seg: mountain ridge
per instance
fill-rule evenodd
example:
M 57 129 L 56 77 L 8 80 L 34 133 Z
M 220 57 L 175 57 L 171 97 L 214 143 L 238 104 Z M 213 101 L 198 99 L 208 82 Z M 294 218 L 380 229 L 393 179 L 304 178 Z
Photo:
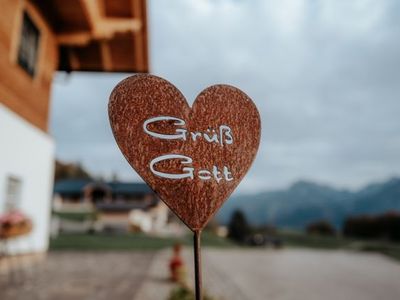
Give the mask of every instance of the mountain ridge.
M 236 210 L 240 210 L 244 212 L 249 222 L 254 225 L 262 225 L 269 224 L 274 226 L 298 229 L 302 229 L 312 222 L 319 220 L 324 219 L 332 223 L 335 227 L 340 228 L 347 217 L 353 215 L 382 213 L 393 210 L 400 211 L 400 177 L 394 177 L 386 181 L 378 183 L 372 183 L 357 191 L 351 191 L 344 189 L 338 189 L 325 184 L 321 184 L 310 181 L 301 180 L 292 184 L 289 188 L 275 191 L 266 191 L 255 194 L 239 195 L 231 197 L 223 206 L 217 216 L 217 220 L 222 224 L 228 224 L 231 214 Z

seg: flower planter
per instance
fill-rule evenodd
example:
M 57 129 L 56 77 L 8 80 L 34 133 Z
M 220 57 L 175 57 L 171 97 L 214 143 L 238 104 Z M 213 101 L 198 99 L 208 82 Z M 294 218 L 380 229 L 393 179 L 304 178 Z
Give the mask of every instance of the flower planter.
M 0 216 L 0 239 L 9 239 L 18 237 L 26 235 L 31 232 L 33 227 L 31 222 L 29 218 L 19 212 L 13 211 Z

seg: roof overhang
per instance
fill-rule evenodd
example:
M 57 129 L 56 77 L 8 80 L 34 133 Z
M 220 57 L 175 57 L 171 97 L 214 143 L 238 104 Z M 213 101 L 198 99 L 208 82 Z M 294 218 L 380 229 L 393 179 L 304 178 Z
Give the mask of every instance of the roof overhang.
M 53 30 L 58 44 L 60 57 L 59 64 L 59 70 L 68 71 L 99 71 L 122 72 L 149 72 L 148 53 L 146 0 L 31 0 L 36 5 Z

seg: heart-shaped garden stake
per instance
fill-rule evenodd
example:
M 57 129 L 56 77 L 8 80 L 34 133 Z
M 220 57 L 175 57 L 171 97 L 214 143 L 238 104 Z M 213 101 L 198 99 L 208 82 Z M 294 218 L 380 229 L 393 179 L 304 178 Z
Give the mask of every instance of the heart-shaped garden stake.
M 156 193 L 179 217 L 194 233 L 194 243 L 196 300 L 201 300 L 200 235 L 201 231 L 210 219 L 234 190 L 249 169 L 255 157 L 259 144 L 261 127 L 259 114 L 256 107 L 249 97 L 237 88 L 226 85 L 214 85 L 202 91 L 197 97 L 191 109 L 177 88 L 164 79 L 149 75 L 135 75 L 124 80 L 115 87 L 110 97 L 109 108 L 109 116 L 112 130 L 118 145 L 128 162 Z
M 234 190 L 249 169 L 255 157 L 259 144 L 261 127 L 259 114 L 255 105 L 247 95 L 235 87 L 224 85 L 215 85 L 205 89 L 197 97 L 191 108 L 177 88 L 166 80 L 152 75 L 134 75 L 120 82 L 111 93 L 109 105 L 109 116 L 112 130 L 118 145 L 128 162 L 152 189 L 191 230 L 200 231 Z

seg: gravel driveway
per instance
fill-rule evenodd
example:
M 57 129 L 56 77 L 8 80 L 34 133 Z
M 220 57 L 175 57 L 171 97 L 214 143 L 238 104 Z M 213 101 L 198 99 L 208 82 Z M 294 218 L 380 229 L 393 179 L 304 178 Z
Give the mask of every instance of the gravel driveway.
M 19 275 L 10 282 L 10 278 L 1 278 L 0 300 L 70 300 L 74 299 L 85 300 L 133 300 L 135 295 L 144 279 L 148 268 L 155 254 L 151 252 L 107 252 L 51 252 L 45 261 L 36 266 L 35 269 L 27 270 L 15 275 Z

